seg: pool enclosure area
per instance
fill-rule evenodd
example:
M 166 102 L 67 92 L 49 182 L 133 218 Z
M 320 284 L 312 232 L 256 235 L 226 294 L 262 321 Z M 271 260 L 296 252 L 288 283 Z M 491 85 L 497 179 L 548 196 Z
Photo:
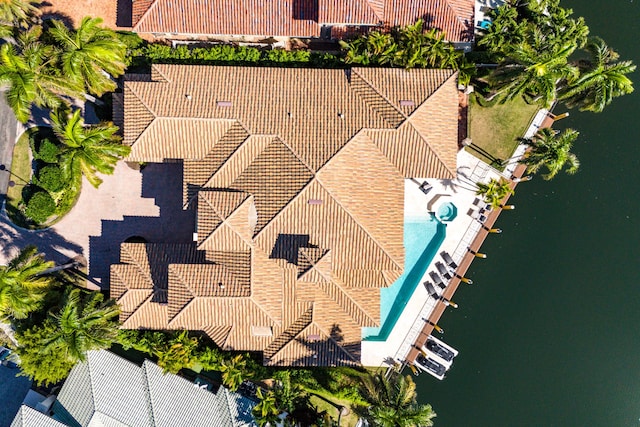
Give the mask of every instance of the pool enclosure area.
M 391 287 L 381 289 L 380 324 L 375 328 L 363 328 L 361 360 L 364 366 L 385 366 L 404 361 L 437 304 L 452 275 L 451 271 L 442 270 L 448 263 L 443 260 L 442 252 L 446 252 L 458 264 L 467 253 L 467 249 L 482 226 L 477 213 L 477 200 L 475 182 L 487 181 L 496 174 L 494 170 L 463 150 L 458 153 L 458 180 L 434 180 L 418 178 L 405 180 L 405 196 L 404 223 L 405 271 Z M 437 292 L 428 292 L 424 282 L 432 282 Z M 440 277 L 443 283 L 438 283 L 434 276 Z

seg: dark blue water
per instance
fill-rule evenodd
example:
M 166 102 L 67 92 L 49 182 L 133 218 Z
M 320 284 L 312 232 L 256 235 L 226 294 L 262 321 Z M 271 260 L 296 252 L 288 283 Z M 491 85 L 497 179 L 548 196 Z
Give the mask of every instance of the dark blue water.
M 461 309 L 447 311 L 440 323 L 446 330 L 445 340 L 461 352 L 444 382 L 422 374 L 417 380 L 421 401 L 431 403 L 438 414 L 436 427 L 496 426 L 640 426 L 640 194 L 640 71 L 633 76 L 638 92 L 617 100 L 602 114 L 572 112 L 571 117 L 558 122 L 555 128 L 573 127 L 581 132 L 581 139 L 574 148 L 582 163 L 579 173 L 573 176 L 562 175 L 548 183 L 539 178 L 519 186 L 513 200 L 518 209 L 502 213 L 497 225 L 505 231 L 500 235 L 490 235 L 481 251 L 489 254 L 488 260 L 476 260 L 469 271 L 476 285 L 460 288 L 455 297 Z M 640 0 L 561 0 L 564 6 L 573 8 L 576 15 L 584 16 L 593 34 L 601 36 L 624 57 L 640 65 L 640 44 L 636 40 L 640 24 Z

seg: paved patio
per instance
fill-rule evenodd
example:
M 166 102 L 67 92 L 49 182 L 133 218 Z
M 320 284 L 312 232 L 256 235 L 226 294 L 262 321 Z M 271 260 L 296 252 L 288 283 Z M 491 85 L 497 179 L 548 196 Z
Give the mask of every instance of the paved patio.
M 18 228 L 9 221 L 3 209 L 0 215 L 0 241 L 4 242 L 0 250 L 0 264 L 4 264 L 24 246 L 34 244 L 49 258 L 60 264 L 81 254 L 88 262 L 89 283 L 102 288 L 108 288 L 109 265 L 119 261 L 119 246 L 127 237 L 140 236 L 151 242 L 182 243 L 191 242 L 194 226 L 193 211 L 182 211 L 182 165 L 177 163 L 171 164 L 150 164 L 141 171 L 132 168 L 120 161 L 113 175 L 104 177 L 104 182 L 97 190 L 84 180 L 80 198 L 71 212 L 61 221 L 49 229 L 38 231 L 30 231 Z

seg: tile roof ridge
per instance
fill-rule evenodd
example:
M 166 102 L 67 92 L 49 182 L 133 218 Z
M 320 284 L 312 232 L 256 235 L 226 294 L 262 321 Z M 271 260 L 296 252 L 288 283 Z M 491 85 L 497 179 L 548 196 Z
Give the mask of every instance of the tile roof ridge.
M 410 126 L 426 143 L 429 149 L 443 166 L 447 170 L 455 177 L 457 173 L 457 169 L 451 170 L 443 160 L 437 151 L 433 149 L 429 141 L 413 124 L 411 120 L 412 116 L 436 93 L 446 84 L 451 80 L 458 77 L 458 72 L 454 71 L 451 76 L 443 81 L 432 93 L 424 102 L 417 107 L 409 118 L 405 122 L 405 124 Z
M 344 206 L 318 178 L 314 177 L 311 182 L 316 181 L 322 188 L 344 212 L 348 214 L 356 224 L 356 225 L 362 229 L 365 233 L 380 249 L 391 261 L 394 264 L 401 270 L 405 269 L 404 268 L 404 259 L 402 265 L 398 264 L 398 263 L 379 242 L 368 230 L 361 222 L 357 220 L 353 213 Z M 340 151 L 350 143 L 353 139 L 348 142 L 342 147 Z M 382 155 L 386 158 L 386 156 Z
M 145 358 L 140 368 L 143 379 L 143 387 L 145 395 L 145 399 L 147 406 L 150 424 L 152 426 L 156 426 L 154 414 L 153 408 L 154 410 L 151 394 L 151 389 L 149 385 L 149 377 L 147 369 L 148 365 L 153 363 L 151 361 Z
M 132 31 L 134 32 L 138 32 L 138 29 L 141 24 L 147 17 L 151 12 L 150 12 L 153 8 L 157 7 L 157 4 L 162 0 L 154 0 L 153 2 L 138 20 L 136 24 L 133 26 Z
M 379 325 L 380 322 L 375 320 L 375 317 L 371 316 L 368 311 L 363 308 L 362 305 L 347 292 L 345 290 L 337 281 L 330 277 L 326 277 L 321 271 L 313 267 L 309 270 L 313 269 L 321 276 L 325 279 L 327 283 L 332 284 L 337 287 L 340 293 L 355 306 L 360 310 L 362 314 L 366 317 L 371 324 Z M 337 301 L 331 297 L 331 296 L 327 291 L 323 289 L 328 296 L 334 301 L 334 303 L 344 310 L 355 322 L 360 323 L 353 315 L 346 310 L 346 308 Z M 365 326 L 364 324 L 359 326 Z
M 189 302 L 195 298 L 197 297 L 194 293 L 193 289 L 187 285 L 187 283 L 184 278 L 180 273 L 179 269 L 174 266 L 183 265 L 185 264 L 168 264 L 167 266 L 168 272 L 169 274 L 173 273 L 177 278 L 180 284 L 191 296 L 191 298 Z M 209 264 L 205 264 L 203 265 L 207 265 Z
M 287 207 L 300 197 L 304 189 L 308 188 L 316 179 L 316 173 L 313 168 L 309 165 L 302 159 L 298 155 L 291 147 L 278 136 L 274 139 L 276 139 L 282 143 L 294 156 L 298 160 L 302 163 L 302 165 L 308 169 L 312 176 L 310 180 L 302 187 L 298 191 L 279 211 L 266 223 L 262 227 L 257 233 L 253 236 L 255 240 L 261 235 L 263 231 L 267 229 L 269 225 L 285 211 Z
M 119 265 L 130 265 L 136 268 L 140 274 L 151 286 L 152 291 L 155 288 L 155 284 L 153 280 L 152 276 L 146 274 L 139 261 L 135 256 L 129 255 L 133 261 L 133 263 L 123 263 Z M 120 246 L 121 251 L 126 248 L 130 244 L 124 243 Z M 143 243 L 145 250 L 148 248 L 147 243 Z M 127 286 L 127 291 L 131 290 Z M 132 252 L 127 250 L 130 254 Z M 148 268 L 151 268 L 150 264 Z
M 360 78 L 385 101 L 396 111 L 404 118 L 403 122 L 407 120 L 408 116 L 402 111 L 394 105 L 394 103 L 389 100 L 384 94 L 382 94 L 372 82 L 364 77 L 358 70 L 366 68 L 369 69 L 381 70 L 387 68 L 359 67 L 352 67 L 350 72 L 355 72 L 358 76 Z
M 350 353 L 332 337 L 330 333 L 327 333 L 327 331 L 319 325 L 319 324 L 312 320 L 311 325 L 315 326 L 318 330 L 319 330 L 326 336 L 327 340 L 331 341 L 335 346 L 352 360 L 357 363 L 360 364 L 360 362 L 359 358 L 355 357 Z
M 222 219 L 222 221 L 202 242 L 198 246 L 198 250 L 207 250 L 203 249 L 206 243 L 213 239 L 214 234 L 219 230 L 226 226 L 230 230 L 241 239 L 241 241 L 251 248 L 251 243 L 244 239 L 242 235 L 232 226 L 228 223 L 227 219 Z M 245 203 L 243 202 L 241 205 Z
M 144 102 L 142 98 L 136 90 L 132 87 L 131 83 L 139 83 L 135 81 L 126 81 L 125 79 L 124 84 L 125 88 L 131 91 L 131 92 L 142 106 L 144 106 L 148 111 L 154 118 L 154 120 L 158 117 L 155 111 L 145 102 Z M 160 84 L 165 82 L 151 81 L 149 82 L 141 82 L 147 84 L 154 84 L 152 83 Z M 125 104 L 123 99 L 123 109 Z
M 164 80 L 165 81 L 158 81 L 156 82 L 168 83 L 172 83 L 172 80 L 168 78 L 168 77 L 165 73 L 161 71 L 162 66 L 168 64 L 151 64 L 152 72 L 152 77 L 153 75 L 153 71 L 157 72 Z M 154 6 L 152 4 L 152 6 L 150 8 Z M 157 3 L 158 0 L 156 0 Z
M 91 418 L 92 418 L 96 411 L 95 391 L 95 387 L 94 386 L 92 372 L 90 360 L 92 351 L 88 351 L 90 352 L 87 352 L 87 356 L 85 362 L 83 362 L 87 364 L 87 370 L 89 378 L 89 386 L 91 395 L 90 398 L 92 409 L 92 413 Z

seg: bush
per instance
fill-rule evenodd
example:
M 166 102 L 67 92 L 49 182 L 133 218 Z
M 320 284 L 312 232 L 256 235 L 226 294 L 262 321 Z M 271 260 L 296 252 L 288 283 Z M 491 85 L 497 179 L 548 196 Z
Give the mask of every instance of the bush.
M 34 157 L 38 160 L 40 160 L 46 163 L 57 163 L 58 159 L 58 155 L 60 151 L 57 145 L 48 138 L 44 138 L 38 142 L 36 139 L 34 142 Z
M 252 47 L 227 45 L 215 45 L 206 47 L 181 45 L 174 48 L 165 44 L 153 43 L 141 45 L 130 50 L 128 54 L 127 63 L 137 66 L 153 63 L 187 64 L 216 65 L 283 66 L 294 67 L 298 66 L 332 68 L 345 67 L 340 56 L 328 53 L 312 52 L 304 50 L 264 49 Z
M 53 199 L 49 193 L 45 191 L 40 191 L 35 193 L 34 193 L 28 201 L 25 211 L 25 215 L 37 223 L 42 224 L 56 211 L 56 205 Z
M 48 165 L 39 170 L 36 183 L 41 187 L 50 192 L 57 192 L 63 189 L 67 183 L 65 179 L 63 171 L 58 166 L 54 165 Z

